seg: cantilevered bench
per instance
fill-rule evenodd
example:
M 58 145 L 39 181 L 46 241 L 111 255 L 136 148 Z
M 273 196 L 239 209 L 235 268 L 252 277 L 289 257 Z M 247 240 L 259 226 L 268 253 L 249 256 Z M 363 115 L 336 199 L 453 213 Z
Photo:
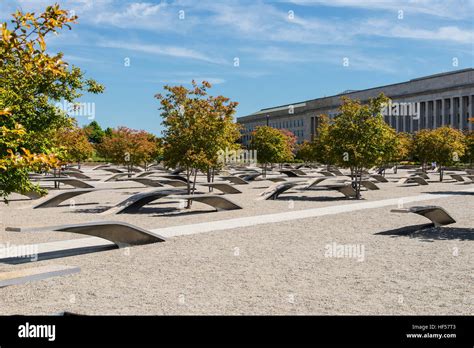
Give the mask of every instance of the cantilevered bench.
M 187 187 L 187 185 L 186 183 L 179 180 L 157 180 L 158 182 L 162 184 L 167 185 L 174 187 Z
M 295 171 L 297 170 L 292 169 L 290 170 L 280 170 L 279 172 L 288 176 L 289 177 L 298 177 L 303 176 Z M 302 172 L 305 174 L 302 175 L 306 175 L 306 173 Z M 303 171 L 299 171 L 301 172 Z
M 243 208 L 230 200 L 220 195 L 197 194 L 198 195 L 193 195 L 177 196 L 176 198 L 184 199 L 188 200 L 195 201 L 208 205 L 214 208 L 218 211 L 229 210 L 235 210 Z
M 184 172 L 185 169 L 183 168 L 176 168 L 178 169 L 174 169 L 170 172 L 172 173 L 170 174 L 177 175 L 181 173 Z
M 428 175 L 425 172 L 421 171 L 415 171 L 414 175 L 418 176 L 426 180 L 430 179 Z
M 322 182 L 323 181 L 327 179 L 327 177 L 319 177 L 312 179 L 308 181 L 306 186 L 303 188 L 306 190 L 310 189 L 315 186 Z
M 178 180 L 183 182 L 187 184 L 188 182 L 188 180 L 184 177 L 180 175 L 164 175 L 160 176 L 162 177 L 173 180 Z
M 144 172 L 143 172 L 137 175 L 136 177 L 139 178 L 149 176 L 155 174 L 162 174 L 165 172 L 158 170 L 152 170 Z
M 248 182 L 241 178 L 237 176 L 221 176 L 222 179 L 226 181 L 229 181 L 236 185 L 250 184 Z
M 122 222 L 98 221 L 100 222 L 96 222 L 55 226 L 42 227 L 38 228 L 25 228 L 7 227 L 5 231 L 18 232 L 37 232 L 50 231 L 65 232 L 81 234 L 92 236 L 108 240 L 114 243 L 119 247 L 123 247 L 137 245 L 141 245 L 165 241 L 165 238 L 152 232 L 130 224 Z
M 48 182 L 55 182 L 60 183 L 78 188 L 93 188 L 93 186 L 80 180 L 72 178 L 45 178 L 38 181 L 37 182 L 37 183 Z
M 58 207 L 61 203 L 67 200 L 80 195 L 100 190 L 100 189 L 95 188 L 92 188 L 88 189 L 79 189 L 61 192 L 51 197 L 46 197 L 44 201 L 34 206 L 33 209 L 44 208 Z
M 128 173 L 116 173 L 105 179 L 102 181 L 106 182 L 117 181 L 121 178 L 125 177 L 129 175 Z
M 332 185 L 322 185 L 317 187 L 319 187 L 337 191 L 341 193 L 348 198 L 352 198 L 356 197 L 356 192 L 352 186 L 353 185 L 347 184 L 334 184 Z
M 35 200 L 43 197 L 42 195 L 36 192 L 32 191 L 29 191 L 25 192 L 14 192 L 14 193 L 22 195 L 27 197 L 31 199 L 31 200 Z
M 427 181 L 424 179 L 418 176 L 409 176 L 411 177 L 406 177 L 402 178 L 397 182 L 400 184 L 408 184 L 415 183 L 419 185 L 429 185 Z
M 62 276 L 77 273 L 81 271 L 79 267 L 66 266 L 52 265 L 47 266 L 43 266 L 19 270 L 15 270 L 6 272 L 0 272 L 0 288 L 3 287 L 22 284 L 34 281 L 37 281 L 53 277 Z
M 248 182 L 253 181 L 259 176 L 262 174 L 260 173 L 249 173 L 251 174 L 246 173 L 248 174 L 243 174 L 238 177 L 240 177 L 244 180 Z
M 125 173 L 125 171 L 117 168 L 109 167 L 105 167 L 100 169 L 106 171 L 113 173 Z
M 68 170 L 66 171 L 62 171 L 61 174 L 67 175 L 67 176 L 79 179 L 85 180 L 89 180 L 92 178 L 82 173 L 74 171 Z
M 465 181 L 462 175 L 451 173 L 449 174 L 447 174 L 451 176 L 451 178 L 459 182 L 465 182 Z
M 318 171 L 318 173 L 323 175 L 326 176 L 330 177 L 332 176 L 336 176 L 335 174 L 328 171 L 322 170 L 320 171 Z
M 134 178 L 121 179 L 117 181 L 131 181 L 139 183 L 149 187 L 161 187 L 164 185 L 157 180 L 154 180 L 149 178 L 137 177 L 132 177 Z
M 442 208 L 438 206 L 415 206 L 410 208 L 400 209 L 392 209 L 391 212 L 398 213 L 414 213 L 425 217 L 432 221 L 434 227 L 438 227 L 455 223 L 456 221 Z
M 220 191 L 227 194 L 238 194 L 243 192 L 239 190 L 233 186 L 226 183 L 206 183 L 200 185 L 210 187 Z
M 278 183 L 271 186 L 260 194 L 264 200 L 275 200 L 283 193 L 296 186 L 301 184 L 301 182 L 285 182 L 281 183 Z
M 119 203 L 115 206 L 101 213 L 101 215 L 112 214 L 135 213 L 141 208 L 147 204 L 164 197 L 170 197 L 178 199 L 197 201 L 211 206 L 217 210 L 227 210 L 242 209 L 240 206 L 221 196 L 217 195 L 205 195 L 201 194 L 195 195 L 185 195 L 185 190 L 178 190 L 158 190 L 140 193 L 131 196 Z
M 109 168 L 110 166 L 110 164 L 105 164 L 103 165 L 99 165 L 92 168 L 91 170 L 102 170 L 104 168 Z
M 345 176 L 339 169 L 335 168 L 334 169 L 330 169 L 329 172 L 337 176 Z
M 266 180 L 274 182 L 274 183 L 279 182 L 283 182 L 288 181 L 285 178 L 281 177 L 268 177 L 262 180 Z
M 389 182 L 387 178 L 386 179 L 383 175 L 379 174 L 371 174 L 370 177 L 378 181 L 379 182 L 384 183 Z
M 143 192 L 132 195 L 114 206 L 100 213 L 100 215 L 118 214 L 125 213 L 132 213 L 136 212 L 145 205 L 151 202 L 161 198 L 176 194 L 184 194 L 188 193 L 184 190 L 176 189 L 160 189 L 156 190 Z
M 378 190 L 380 189 L 376 184 L 369 180 L 361 180 L 360 182 L 362 186 L 363 186 L 369 190 Z

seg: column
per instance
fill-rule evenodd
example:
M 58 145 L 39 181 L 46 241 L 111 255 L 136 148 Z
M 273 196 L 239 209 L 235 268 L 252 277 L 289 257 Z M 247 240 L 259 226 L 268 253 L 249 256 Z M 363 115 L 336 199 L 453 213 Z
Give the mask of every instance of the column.
M 434 128 L 437 128 L 442 126 L 442 100 L 439 100 L 439 99 L 435 101 L 435 105 Z
M 445 125 L 446 123 L 446 118 L 447 120 L 446 113 L 446 99 L 442 98 L 444 99 L 441 99 L 441 127 Z
M 427 129 L 431 129 L 435 128 L 434 125 L 434 101 L 432 100 L 427 102 Z
M 426 102 L 421 102 L 420 105 L 420 111 L 419 128 L 420 130 L 426 128 Z
M 459 125 L 461 130 L 467 130 L 468 128 L 468 104 L 469 100 L 467 96 L 461 96 L 460 99 L 460 125 Z
M 403 118 L 404 128 L 404 132 L 410 133 L 412 131 L 411 128 L 411 123 L 412 115 L 407 112 L 405 116 Z M 412 111 L 412 110 L 407 107 L 407 111 L 413 112 Z
M 451 109 L 452 109 L 452 119 L 451 117 L 452 122 L 451 124 L 453 128 L 458 129 L 459 129 L 459 108 L 460 102 L 459 104 L 460 99 L 459 97 L 455 97 L 453 98 L 452 99 L 453 105 Z
M 471 95 L 470 110 L 470 114 L 471 122 L 469 122 L 469 128 L 470 130 L 474 130 L 474 95 Z
M 449 98 L 449 119 L 449 123 L 445 124 L 454 128 L 454 98 Z

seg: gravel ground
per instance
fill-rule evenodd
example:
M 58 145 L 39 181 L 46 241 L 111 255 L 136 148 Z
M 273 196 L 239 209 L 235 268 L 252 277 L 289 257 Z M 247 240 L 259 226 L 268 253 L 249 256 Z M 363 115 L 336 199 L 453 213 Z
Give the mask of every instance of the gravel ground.
M 403 232 L 403 227 L 428 221 L 418 215 L 389 213 L 391 207 L 376 208 L 278 223 L 272 223 L 172 238 L 163 243 L 106 251 L 20 265 L 0 264 L 1 271 L 55 264 L 81 267 L 81 273 L 0 289 L 0 314 L 51 314 L 66 311 L 88 314 L 423 314 L 474 314 L 474 295 L 472 288 L 474 277 L 474 193 L 470 192 L 460 193 L 474 187 L 451 182 L 437 183 L 435 175 L 429 186 L 402 186 L 394 182 L 379 184 L 381 190 L 363 192 L 366 201 L 413 196 L 428 193 L 459 193 L 445 198 L 429 200 L 416 205 L 440 205 L 449 211 L 458 222 L 445 228 L 423 230 L 409 235 Z M 225 212 L 214 212 L 203 204 L 194 204 L 191 211 L 180 210 L 175 199 L 148 206 L 142 213 L 113 216 L 97 215 L 98 207 L 112 206 L 132 193 L 149 190 L 132 183 L 118 183 L 110 186 L 135 188 L 98 192 L 76 197 L 74 208 L 67 203 L 63 207 L 33 210 L 31 200 L 12 201 L 9 206 L 0 205 L 0 243 L 27 244 L 84 237 L 72 234 L 54 232 L 26 233 L 4 232 L 6 226 L 43 226 L 105 220 L 124 221 L 150 229 L 274 213 L 356 203 L 333 191 L 300 191 L 293 189 L 275 201 L 262 201 L 255 199 L 271 182 L 261 181 L 237 186 L 243 194 L 225 195 L 245 209 Z M 328 256 L 328 247 L 357 246 L 358 255 Z M 388 174 L 393 181 L 407 173 L 400 170 L 398 175 Z

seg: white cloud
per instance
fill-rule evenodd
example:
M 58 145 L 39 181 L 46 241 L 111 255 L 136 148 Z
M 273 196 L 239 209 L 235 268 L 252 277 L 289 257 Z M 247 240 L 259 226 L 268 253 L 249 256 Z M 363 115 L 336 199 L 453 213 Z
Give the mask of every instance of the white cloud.
M 225 64 L 226 62 L 220 59 L 211 57 L 207 55 L 197 51 L 183 47 L 171 46 L 149 44 L 139 43 L 133 43 L 118 41 L 104 41 L 99 43 L 99 46 L 109 48 L 123 49 L 126 50 L 137 51 L 150 54 L 157 55 L 174 57 L 191 59 L 217 64 Z
M 197 83 L 201 83 L 202 81 L 206 81 L 210 83 L 212 85 L 221 84 L 226 82 L 226 80 L 221 78 L 207 77 L 191 77 L 187 79 L 172 79 L 174 78 L 168 79 L 163 79 L 159 81 L 160 83 L 169 84 L 179 84 L 190 85 L 192 80 L 196 81 Z
M 361 33 L 369 32 L 374 36 L 380 36 L 396 38 L 403 38 L 419 40 L 423 40 L 444 41 L 465 44 L 472 44 L 474 41 L 474 30 L 470 30 L 462 29 L 456 26 L 441 26 L 429 29 L 423 28 L 415 28 L 404 24 L 397 23 L 395 24 L 391 21 L 380 19 L 371 19 L 361 24 Z
M 452 19 L 456 19 L 471 18 L 474 10 L 474 3 L 470 0 L 404 0 L 400 1 L 380 0 L 282 0 L 282 2 L 292 3 L 297 5 L 316 6 L 344 7 L 355 8 L 359 8 L 367 10 L 377 10 L 390 11 L 396 13 L 401 9 L 406 15 L 417 14 L 423 14 L 436 17 L 442 17 Z M 460 8 L 464 8 L 466 11 L 459 11 Z

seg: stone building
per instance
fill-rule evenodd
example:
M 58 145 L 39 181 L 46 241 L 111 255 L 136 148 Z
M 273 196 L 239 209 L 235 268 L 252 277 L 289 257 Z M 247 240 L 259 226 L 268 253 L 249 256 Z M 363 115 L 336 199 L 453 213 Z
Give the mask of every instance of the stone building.
M 412 133 L 425 128 L 435 128 L 445 125 L 450 125 L 455 128 L 463 130 L 474 130 L 474 124 L 468 121 L 474 114 L 474 69 L 470 68 L 450 72 L 437 74 L 414 79 L 404 82 L 361 90 L 353 91 L 346 91 L 337 95 L 264 109 L 247 116 L 238 118 L 237 122 L 243 126 L 242 135 L 242 143 L 247 144 L 250 139 L 250 133 L 258 126 L 268 125 L 275 128 L 291 130 L 297 137 L 299 143 L 305 140 L 313 140 L 318 124 L 318 115 L 325 114 L 332 118 L 337 115 L 342 96 L 360 100 L 364 102 L 378 95 L 382 92 L 391 99 L 391 103 L 385 107 L 383 112 L 385 121 L 398 131 Z

